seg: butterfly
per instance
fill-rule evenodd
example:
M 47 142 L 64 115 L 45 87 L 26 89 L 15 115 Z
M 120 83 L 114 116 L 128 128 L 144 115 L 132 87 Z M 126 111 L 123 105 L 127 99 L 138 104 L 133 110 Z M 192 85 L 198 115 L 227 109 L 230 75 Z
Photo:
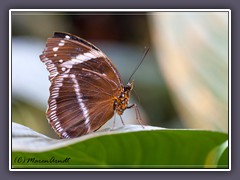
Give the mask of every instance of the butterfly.
M 135 107 L 138 121 L 141 117 L 136 104 L 129 105 L 130 94 L 133 88 L 133 82 L 128 82 L 126 86 L 123 85 L 122 79 L 118 71 L 111 61 L 99 48 L 87 41 L 81 38 L 71 34 L 62 32 L 55 32 L 53 37 L 47 39 L 46 46 L 40 57 L 41 61 L 45 64 L 47 69 L 50 73 L 49 78 L 51 84 L 50 87 L 50 96 L 48 100 L 48 107 L 46 114 L 48 121 L 60 138 L 73 138 L 87 134 L 96 131 L 117 113 L 120 117 L 126 109 Z

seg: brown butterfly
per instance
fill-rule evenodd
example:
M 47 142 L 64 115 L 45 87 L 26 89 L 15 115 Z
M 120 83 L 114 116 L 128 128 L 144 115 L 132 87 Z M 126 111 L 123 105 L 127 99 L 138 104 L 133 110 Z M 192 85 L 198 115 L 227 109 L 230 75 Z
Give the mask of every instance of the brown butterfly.
M 53 37 L 48 39 L 44 50 L 40 57 L 41 61 L 46 65 L 48 71 L 50 72 L 49 79 L 51 83 L 50 90 L 50 96 L 48 102 L 48 108 L 46 114 L 48 120 L 52 127 L 61 138 L 74 138 L 97 130 L 109 120 L 116 112 L 120 117 L 127 108 L 135 107 L 138 121 L 141 117 L 136 105 L 137 104 L 128 105 L 131 90 L 133 89 L 133 81 L 128 83 L 124 87 L 119 73 L 108 57 L 99 49 L 89 42 L 77 36 L 61 32 L 55 32 Z

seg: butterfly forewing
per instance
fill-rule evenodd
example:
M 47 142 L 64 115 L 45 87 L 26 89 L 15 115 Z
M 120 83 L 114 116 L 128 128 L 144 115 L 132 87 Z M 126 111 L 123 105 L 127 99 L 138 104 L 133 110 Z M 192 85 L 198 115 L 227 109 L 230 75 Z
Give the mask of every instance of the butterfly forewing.
M 50 96 L 48 102 L 49 106 L 46 114 L 50 124 L 60 137 L 65 138 L 73 138 L 96 130 L 112 117 L 114 113 L 114 97 L 118 97 L 122 86 L 121 78 L 117 70 L 105 54 L 92 44 L 78 37 L 65 33 L 55 33 L 54 37 L 47 40 L 46 47 L 41 56 L 40 54 L 40 59 L 46 64 L 47 68 L 50 73 L 49 78 L 51 82 L 50 91 Z

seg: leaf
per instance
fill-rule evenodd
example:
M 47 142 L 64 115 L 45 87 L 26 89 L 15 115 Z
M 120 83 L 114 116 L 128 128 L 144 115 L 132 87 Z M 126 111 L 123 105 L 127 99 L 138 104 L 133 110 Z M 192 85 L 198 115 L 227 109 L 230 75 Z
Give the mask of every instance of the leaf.
M 140 125 L 128 125 L 111 131 L 108 129 L 98 132 L 93 133 L 74 139 L 54 139 L 47 137 L 19 124 L 13 123 L 12 126 L 12 168 L 228 168 L 228 157 L 226 153 L 222 148 L 218 148 L 228 139 L 228 135 L 224 133 L 201 130 L 179 130 L 159 128 L 160 127 L 147 126 L 143 129 Z M 208 158 L 216 155 L 219 159 L 213 158 Z M 225 148 L 228 146 L 225 142 Z

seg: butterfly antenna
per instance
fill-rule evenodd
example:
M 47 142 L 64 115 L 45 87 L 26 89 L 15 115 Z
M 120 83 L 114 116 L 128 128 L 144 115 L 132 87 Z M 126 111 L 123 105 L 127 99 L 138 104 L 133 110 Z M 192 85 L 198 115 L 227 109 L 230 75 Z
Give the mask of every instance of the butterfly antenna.
M 149 47 L 145 47 L 146 50 L 145 51 L 140 62 L 131 75 L 128 81 L 126 82 L 130 82 L 130 81 L 132 77 L 140 66 L 144 60 L 144 59 L 146 56 L 150 48 Z

